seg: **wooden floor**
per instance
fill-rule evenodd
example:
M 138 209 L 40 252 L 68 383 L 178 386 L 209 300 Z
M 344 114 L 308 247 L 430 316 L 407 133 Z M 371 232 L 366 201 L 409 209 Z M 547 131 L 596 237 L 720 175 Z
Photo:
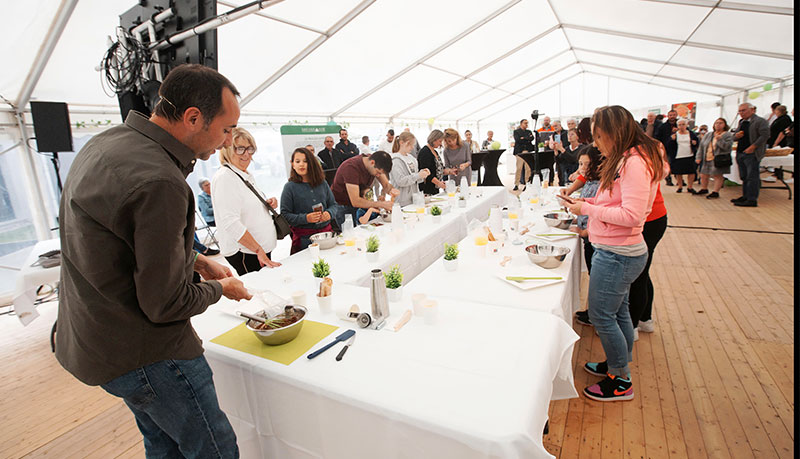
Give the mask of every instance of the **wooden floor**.
M 614 458 L 792 457 L 794 445 L 794 377 L 793 234 L 778 234 L 669 228 L 657 249 L 651 271 L 656 290 L 654 309 L 656 332 L 642 334 L 634 349 L 633 376 L 636 396 L 633 401 L 604 404 L 581 398 L 551 403 L 550 432 L 543 440 L 548 451 L 561 458 L 599 457 Z M 48 336 L 56 311 L 54 302 L 38 308 L 42 316 L 24 329 L 13 316 L 0 316 L 0 366 L 4 383 L 0 387 L 0 458 L 37 457 L 144 457 L 142 441 L 132 416 L 122 402 L 99 389 L 80 384 L 60 367 L 49 350 Z M 794 200 L 788 201 L 786 191 L 763 190 L 758 208 L 736 208 L 729 201 L 741 188 L 724 189 L 720 200 L 674 193 L 675 187 L 663 187 L 670 225 L 793 232 Z M 592 328 L 574 324 L 581 339 L 576 345 L 573 359 L 577 391 L 597 380 L 580 369 L 586 360 L 603 360 L 602 347 Z M 585 278 L 582 296 L 585 305 Z

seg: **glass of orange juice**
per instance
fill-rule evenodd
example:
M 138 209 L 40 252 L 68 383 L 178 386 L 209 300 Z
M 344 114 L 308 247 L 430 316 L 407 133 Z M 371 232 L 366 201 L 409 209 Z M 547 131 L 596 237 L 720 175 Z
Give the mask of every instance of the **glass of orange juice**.
M 529 200 L 530 204 L 537 204 L 539 201 L 538 195 L 537 197 L 531 197 Z
M 508 213 L 508 218 L 512 220 L 518 219 L 518 215 L 516 212 L 510 211 Z
M 480 246 L 484 246 L 488 244 L 488 237 L 486 236 L 476 236 L 475 239 L 475 245 Z

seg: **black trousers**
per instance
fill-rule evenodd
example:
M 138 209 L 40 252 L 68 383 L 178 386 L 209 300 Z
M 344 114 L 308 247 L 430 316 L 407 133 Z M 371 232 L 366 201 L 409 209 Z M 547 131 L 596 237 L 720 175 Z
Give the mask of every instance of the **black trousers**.
M 655 248 L 665 233 L 667 226 L 667 214 L 662 217 L 644 224 L 642 235 L 648 248 L 648 256 L 646 264 L 642 272 L 639 276 L 631 285 L 629 293 L 629 309 L 634 328 L 638 326 L 639 321 L 644 321 L 651 320 L 652 316 L 652 306 L 654 294 L 654 287 L 649 275 L 649 270 Z
M 258 259 L 257 255 L 244 253 L 240 251 L 233 255 L 225 257 L 228 262 L 236 271 L 240 276 L 248 273 L 257 271 L 261 269 L 261 265 Z M 267 257 L 271 259 L 271 252 L 267 253 Z

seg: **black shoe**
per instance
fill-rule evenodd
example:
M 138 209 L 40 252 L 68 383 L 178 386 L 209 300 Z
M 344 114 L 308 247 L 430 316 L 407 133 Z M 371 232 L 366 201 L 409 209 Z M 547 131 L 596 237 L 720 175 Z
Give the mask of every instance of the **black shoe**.
M 755 201 L 744 200 L 744 201 L 735 202 L 734 204 L 735 206 L 746 207 L 757 207 L 757 202 Z
M 673 182 L 671 176 L 667 176 L 665 179 L 666 185 L 671 186 L 673 186 Z
M 515 185 L 512 191 L 518 191 L 519 189 L 518 185 Z
M 693 194 L 700 195 L 702 195 L 710 193 L 708 189 L 702 189 Z
M 688 192 L 693 195 L 697 194 L 697 192 L 698 191 L 694 190 L 691 186 L 687 188 L 687 192 Z
M 676 190 L 676 193 L 682 193 L 683 189 L 684 188 L 680 187 Z
M 608 374 L 606 378 L 595 384 L 584 389 L 585 396 L 594 400 L 602 402 L 624 400 L 630 400 L 634 398 L 634 393 L 631 380 Z
M 719 198 L 719 193 L 717 192 L 712 192 L 706 196 L 706 199 L 712 199 Z
M 602 362 L 587 362 L 583 367 L 586 372 L 593 375 L 602 377 L 607 375 L 608 369 L 607 360 Z
M 579 311 L 575 313 L 576 322 L 577 322 L 583 325 L 592 326 L 592 324 L 588 315 L 588 311 L 584 310 L 583 311 Z
M 742 202 L 746 200 L 744 196 L 740 196 L 739 198 L 736 198 L 729 200 L 733 203 Z
M 203 255 L 210 256 L 218 255 L 220 252 L 219 250 L 211 248 L 207 248 L 203 253 Z

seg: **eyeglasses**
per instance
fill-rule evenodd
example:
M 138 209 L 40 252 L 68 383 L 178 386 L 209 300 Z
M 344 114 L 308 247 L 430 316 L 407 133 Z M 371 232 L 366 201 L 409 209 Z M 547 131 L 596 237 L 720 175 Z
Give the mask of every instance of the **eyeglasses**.
M 234 152 L 239 155 L 242 155 L 246 153 L 250 154 L 252 156 L 255 152 L 255 148 L 251 147 L 253 146 L 247 147 L 239 146 L 234 148 Z

